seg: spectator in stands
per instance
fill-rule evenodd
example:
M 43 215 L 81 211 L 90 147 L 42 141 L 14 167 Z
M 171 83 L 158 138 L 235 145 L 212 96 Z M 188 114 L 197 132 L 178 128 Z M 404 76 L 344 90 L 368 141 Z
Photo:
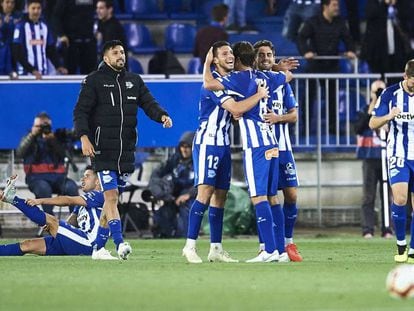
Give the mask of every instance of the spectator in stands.
M 228 35 L 224 28 L 227 22 L 228 18 L 229 9 L 227 5 L 223 4 L 218 4 L 212 8 L 211 15 L 212 20 L 209 26 L 204 27 L 198 30 L 195 40 L 193 55 L 195 57 L 199 57 L 202 65 L 203 64 L 208 51 L 213 44 L 218 41 L 228 41 Z
M 96 13 L 98 18 L 97 27 L 97 31 L 96 36 L 98 44 L 100 50 L 103 43 L 109 41 L 114 40 L 118 40 L 122 42 L 124 47 L 127 47 L 127 42 L 123 26 L 121 24 L 118 19 L 114 15 L 114 9 L 112 0 L 99 0 L 96 5 Z M 125 51 L 125 52 L 127 56 L 127 51 Z
M 41 19 L 42 9 L 42 0 L 28 0 L 27 7 L 27 15 L 16 26 L 14 32 L 12 50 L 13 57 L 23 69 L 18 71 L 24 74 L 30 73 L 36 77 L 36 79 L 41 79 L 42 75 L 49 74 L 50 70 L 48 63 L 48 58 L 52 63 L 60 74 L 67 74 L 67 69 L 59 64 L 55 47 L 55 43 L 47 24 Z M 40 55 L 46 55 L 46 57 L 40 57 Z
M 283 36 L 292 41 L 295 42 L 297 41 L 298 32 L 300 27 L 305 20 L 307 20 L 316 15 L 320 12 L 320 6 L 321 0 L 292 0 L 285 14 L 284 19 L 284 23 L 282 33 Z
M 369 129 L 369 119 L 379 96 L 386 86 L 382 80 L 376 80 L 371 85 L 370 103 L 361 109 L 358 115 L 358 118 L 355 124 L 355 131 L 357 135 L 357 158 L 362 159 L 363 187 L 362 220 L 362 233 L 363 237 L 369 239 L 373 237 L 374 233 L 374 229 L 377 218 L 375 210 L 375 202 L 378 186 L 380 190 L 381 202 L 382 236 L 389 239 L 393 233 L 389 227 L 385 227 L 384 210 L 384 200 L 382 183 L 383 181 L 382 171 L 380 131 L 385 129 L 373 130 Z
M 229 9 L 228 20 L 228 25 L 227 29 L 229 32 L 247 32 L 254 31 L 253 27 L 248 26 L 246 22 L 246 6 L 247 0 L 224 0 L 223 2 L 227 5 Z
M 346 10 L 347 19 L 350 31 L 350 33 L 355 43 L 359 45 L 360 43 L 361 35 L 360 28 L 359 7 L 359 2 L 354 0 L 345 0 Z
M 198 192 L 194 186 L 194 172 L 192 154 L 192 144 L 194 136 L 194 132 L 184 132 L 181 137 L 176 152 L 170 156 L 166 163 L 154 171 L 149 182 L 153 184 L 150 188 L 155 199 L 163 199 L 164 205 L 154 214 L 154 227 L 153 232 L 155 237 L 162 237 L 166 238 L 175 237 L 185 237 L 187 234 L 188 218 L 189 210 Z M 162 183 L 170 182 L 171 187 L 158 187 L 165 190 L 159 191 L 153 188 L 157 185 L 157 180 Z M 163 191 L 169 193 L 162 193 Z
M 96 69 L 97 61 L 97 51 L 96 40 L 93 33 L 94 17 L 95 9 L 94 0 L 85 0 L 81 1 L 73 0 L 57 0 L 53 13 L 54 29 L 58 38 L 58 42 L 65 50 L 64 55 L 66 67 L 68 68 L 69 74 L 87 74 Z
M 66 150 L 64 144 L 57 139 L 52 131 L 52 121 L 47 113 L 41 112 L 36 116 L 31 130 L 27 135 L 23 137 L 17 150 L 16 155 L 23 158 L 24 170 L 26 174 L 26 182 L 31 192 L 38 198 L 47 198 L 52 196 L 52 192 L 62 195 L 78 196 L 78 188 L 75 182 L 67 177 L 67 171 L 65 167 L 65 162 Z M 44 212 L 53 215 L 53 205 L 42 205 Z
M 349 58 L 356 58 L 355 50 L 353 41 L 344 19 L 339 16 L 339 0 L 322 0 L 322 12 L 319 14 L 305 21 L 299 31 L 298 40 L 298 47 L 300 52 L 307 61 L 306 71 L 309 73 L 339 73 L 339 60 L 315 60 L 315 57 L 322 56 L 339 56 L 339 47 L 340 41 L 344 41 L 346 51 L 344 55 Z M 334 134 L 336 127 L 336 121 L 337 115 L 336 102 L 335 81 L 330 78 L 328 91 L 329 93 L 329 102 L 325 104 L 329 105 L 329 131 Z M 306 112 L 308 118 L 312 121 L 313 113 L 313 107 L 316 96 L 316 85 L 313 80 L 310 80 L 309 107 L 310 111 Z
M 13 34 L 15 26 L 21 19 L 21 13 L 15 10 L 15 0 L 1 0 L 0 3 L 1 4 L 0 9 L 0 75 L 7 75 L 11 74 L 14 69 L 15 71 L 15 65 L 12 59 L 11 47 L 13 40 Z
M 387 72 L 400 72 L 412 52 L 409 39 L 400 25 L 399 18 L 399 12 L 396 11 L 396 0 L 368 0 L 366 4 L 366 30 L 361 50 L 361 58 L 367 61 L 370 68 L 371 72 L 383 74 Z

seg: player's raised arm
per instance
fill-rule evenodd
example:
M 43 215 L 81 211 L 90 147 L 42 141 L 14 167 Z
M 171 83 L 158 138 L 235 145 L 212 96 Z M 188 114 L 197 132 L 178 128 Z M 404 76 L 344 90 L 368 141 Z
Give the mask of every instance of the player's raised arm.
M 211 67 L 213 60 L 213 48 L 210 48 L 209 52 L 207 54 L 203 69 L 203 87 L 206 89 L 214 91 L 223 90 L 224 90 L 224 86 L 219 81 L 214 78 L 211 71 Z
M 254 107 L 262 98 L 268 98 L 269 96 L 269 91 L 267 86 L 259 85 L 255 94 L 244 100 L 240 101 L 236 101 L 232 98 L 231 98 L 227 100 L 222 104 L 222 108 L 226 109 L 228 111 L 233 115 L 240 115 Z

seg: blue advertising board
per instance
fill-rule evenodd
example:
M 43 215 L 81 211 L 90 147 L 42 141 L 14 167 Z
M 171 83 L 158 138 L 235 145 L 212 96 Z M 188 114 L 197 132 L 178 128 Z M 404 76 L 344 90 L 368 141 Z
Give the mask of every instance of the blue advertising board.
M 53 129 L 62 128 L 70 129 L 73 127 L 72 114 L 80 89 L 80 81 L 31 81 L 14 81 L 10 82 L 2 81 L 0 85 L 0 149 L 15 149 L 18 145 L 21 137 L 30 131 L 35 115 L 42 111 L 46 111 L 51 117 L 53 121 Z M 180 136 L 184 131 L 193 130 L 197 128 L 198 105 L 201 81 L 175 81 L 170 79 L 166 80 L 145 81 L 154 97 L 168 111 L 174 122 L 173 128 L 165 129 L 159 124 L 149 119 L 141 109 L 139 109 L 138 118 L 139 147 L 167 147 L 176 146 Z

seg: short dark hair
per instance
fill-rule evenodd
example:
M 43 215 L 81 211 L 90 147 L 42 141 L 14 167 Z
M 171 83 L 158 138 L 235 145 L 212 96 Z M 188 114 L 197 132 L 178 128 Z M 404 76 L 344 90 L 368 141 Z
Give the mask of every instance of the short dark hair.
M 92 165 L 87 165 L 84 170 L 84 171 L 88 170 L 92 170 L 96 175 L 96 173 Z
M 325 6 L 331 5 L 330 4 L 332 0 L 321 0 L 321 9 L 324 5 Z M 340 0 L 336 0 L 338 1 Z
M 405 70 L 404 71 L 407 77 L 414 77 L 414 59 L 412 59 L 408 61 L 405 66 Z
M 108 8 L 113 8 L 114 2 L 113 4 L 113 0 L 98 0 L 97 2 L 96 0 L 96 4 L 98 2 L 104 2 L 107 9 Z
M 120 46 L 124 47 L 122 42 L 119 40 L 111 40 L 106 42 L 105 42 L 102 49 L 102 55 L 103 55 L 108 51 L 116 46 Z
M 34 117 L 37 118 L 43 119 L 47 119 L 51 120 L 51 119 L 48 113 L 44 111 L 43 111 L 39 113 Z
M 264 46 L 268 47 L 272 50 L 273 54 L 275 54 L 275 50 L 274 46 L 272 42 L 268 40 L 259 40 L 253 45 L 255 52 L 255 54 L 257 54 L 260 47 L 264 47 Z
M 27 2 L 27 6 L 28 6 L 33 3 L 37 3 L 41 5 L 43 8 L 43 5 L 42 0 L 28 0 Z
M 251 43 L 247 41 L 241 41 L 236 43 L 232 46 L 234 57 L 240 59 L 241 63 L 245 66 L 253 67 L 254 65 L 256 54 L 255 56 L 255 51 Z
M 213 50 L 212 49 L 213 55 L 213 57 L 217 57 L 217 49 L 218 49 L 224 46 L 228 46 L 231 47 L 230 43 L 226 41 L 222 40 L 224 41 L 219 41 L 215 42 L 212 46 Z
M 228 17 L 229 7 L 225 4 L 218 4 L 213 7 L 211 11 L 212 20 L 219 22 L 223 21 L 224 20 L 227 15 Z

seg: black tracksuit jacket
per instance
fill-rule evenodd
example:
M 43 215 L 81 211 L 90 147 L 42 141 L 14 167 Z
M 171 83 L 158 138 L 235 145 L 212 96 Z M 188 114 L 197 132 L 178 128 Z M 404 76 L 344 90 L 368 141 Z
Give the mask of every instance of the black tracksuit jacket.
M 95 158 L 91 158 L 95 171 L 109 170 L 116 171 L 120 173 L 130 173 L 134 171 L 134 155 L 137 139 L 137 113 L 138 107 L 142 108 L 148 117 L 157 122 L 161 123 L 161 117 L 168 114 L 156 101 L 139 75 L 125 71 L 117 72 L 104 63 L 98 69 L 87 76 L 82 82 L 81 90 L 74 111 L 73 119 L 75 130 L 78 136 L 87 135 L 94 147 L 96 152 Z

